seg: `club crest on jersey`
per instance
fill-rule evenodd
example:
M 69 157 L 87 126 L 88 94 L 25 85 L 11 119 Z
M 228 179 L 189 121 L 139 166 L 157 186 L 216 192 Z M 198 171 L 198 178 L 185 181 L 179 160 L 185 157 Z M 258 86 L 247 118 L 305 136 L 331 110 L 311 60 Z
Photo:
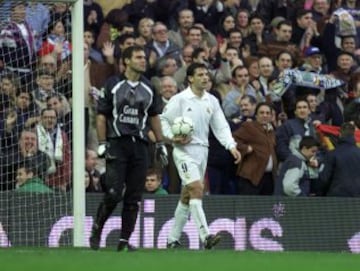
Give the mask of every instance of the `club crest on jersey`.
M 207 113 L 211 114 L 212 112 L 212 111 L 208 106 L 206 110 L 207 112 Z

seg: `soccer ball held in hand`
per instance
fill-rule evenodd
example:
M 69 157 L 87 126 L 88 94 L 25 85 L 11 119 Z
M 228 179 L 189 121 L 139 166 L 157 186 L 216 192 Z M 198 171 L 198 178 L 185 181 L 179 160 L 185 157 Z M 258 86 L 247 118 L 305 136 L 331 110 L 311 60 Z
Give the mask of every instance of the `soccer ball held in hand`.
M 194 130 L 193 121 L 188 117 L 177 117 L 175 119 L 171 128 L 172 128 L 172 132 L 174 136 L 185 136 L 183 137 L 191 136 Z

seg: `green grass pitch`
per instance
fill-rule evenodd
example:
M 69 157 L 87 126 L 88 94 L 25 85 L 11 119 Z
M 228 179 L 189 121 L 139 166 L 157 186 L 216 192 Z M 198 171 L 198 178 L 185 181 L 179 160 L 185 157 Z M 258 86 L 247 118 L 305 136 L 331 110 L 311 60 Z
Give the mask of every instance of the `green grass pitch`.
M 109 271 L 116 270 L 131 271 L 135 270 L 178 271 L 203 271 L 226 271 L 230 270 L 249 271 L 323 271 L 356 271 L 360 270 L 360 255 L 345 253 L 301 252 L 288 252 L 278 253 L 247 251 L 220 250 L 204 251 L 180 250 L 151 250 L 141 249 L 133 253 L 125 252 L 119 253 L 109 249 L 94 251 L 84 248 L 4 248 L 0 249 L 1 271 L 37 271 L 41 270 L 52 271 L 69 271 L 73 270 L 80 271 Z

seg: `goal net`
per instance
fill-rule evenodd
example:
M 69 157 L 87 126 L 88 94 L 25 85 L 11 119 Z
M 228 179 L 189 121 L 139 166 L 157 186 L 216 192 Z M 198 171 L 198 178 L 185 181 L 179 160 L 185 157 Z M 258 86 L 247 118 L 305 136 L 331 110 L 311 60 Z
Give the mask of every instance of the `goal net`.
M 4 1 L 0 2 L 0 247 L 23 246 L 43 246 L 72 245 L 72 231 L 59 231 L 70 226 L 66 225 L 59 227 L 62 217 L 72 217 L 72 163 L 73 159 L 72 124 L 72 59 L 73 54 L 71 28 L 71 13 L 72 1 L 57 2 L 53 1 Z

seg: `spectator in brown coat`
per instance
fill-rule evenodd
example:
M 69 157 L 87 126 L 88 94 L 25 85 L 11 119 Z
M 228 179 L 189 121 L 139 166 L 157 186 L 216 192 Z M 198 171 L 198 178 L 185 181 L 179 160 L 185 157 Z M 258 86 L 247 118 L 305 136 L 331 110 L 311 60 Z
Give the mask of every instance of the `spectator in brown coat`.
M 272 195 L 274 188 L 274 181 L 277 165 L 277 160 L 275 150 L 275 135 L 273 127 L 271 124 L 271 106 L 266 103 L 259 103 L 255 111 L 255 120 L 253 121 L 244 122 L 233 134 L 233 136 L 237 143 L 237 148 L 241 153 L 243 158 L 237 169 L 238 183 L 238 190 L 239 194 L 252 195 Z

